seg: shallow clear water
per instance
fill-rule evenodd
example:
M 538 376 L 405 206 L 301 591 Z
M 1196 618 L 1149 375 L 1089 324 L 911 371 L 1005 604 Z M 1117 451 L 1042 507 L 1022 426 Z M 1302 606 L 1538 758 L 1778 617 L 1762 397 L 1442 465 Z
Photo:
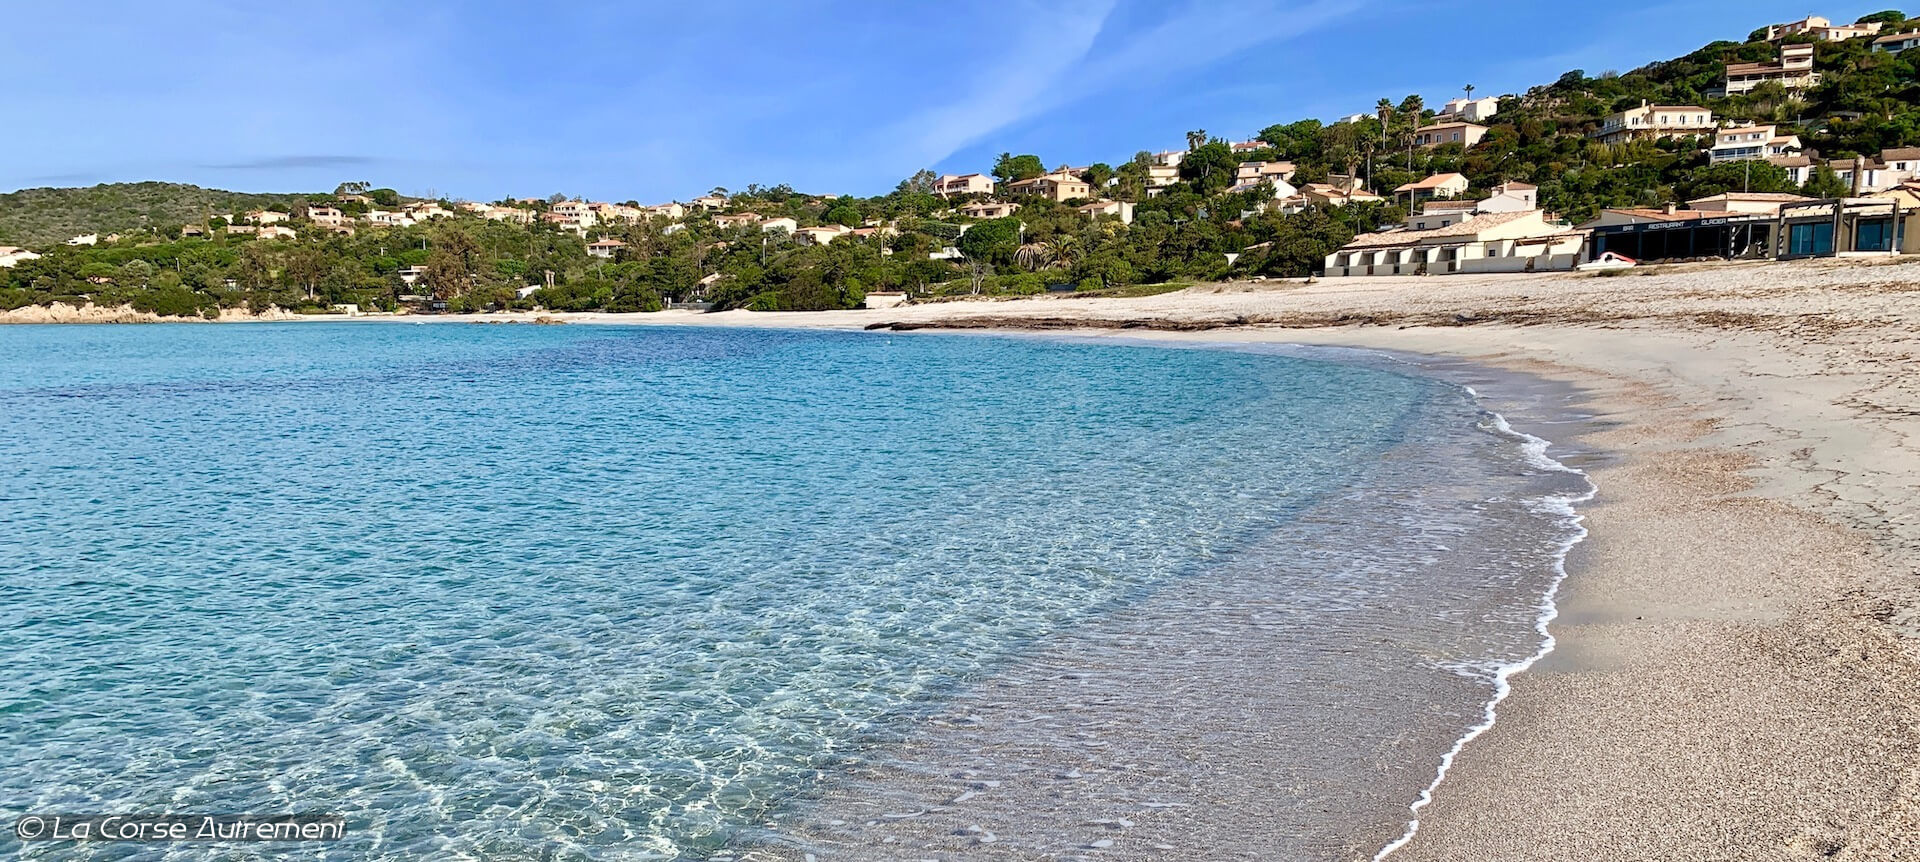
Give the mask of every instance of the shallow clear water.
M 347 813 L 350 837 L 324 851 L 337 857 L 668 858 L 719 853 L 794 799 L 880 757 L 916 718 L 947 708 L 1073 638 L 1219 587 L 1219 578 L 1254 579 L 1303 641 L 1275 638 L 1258 652 L 1279 677 L 1321 684 L 1316 709 L 1332 715 L 1371 692 L 1440 716 L 1414 735 L 1445 742 L 1485 694 L 1471 671 L 1531 652 L 1545 528 L 1514 528 L 1529 562 L 1500 577 L 1472 567 L 1360 565 L 1381 538 L 1416 536 L 1423 553 L 1473 525 L 1423 517 L 1424 506 L 1352 506 L 1328 523 L 1351 531 L 1329 547 L 1285 539 L 1345 496 L 1389 488 L 1458 499 L 1461 512 L 1520 497 L 1534 477 L 1458 388 L 1380 368 L 1268 354 L 998 338 L 663 328 L 269 324 L 239 326 L 7 327 L 0 343 L 0 653 L 9 657 L 0 694 L 0 811 L 292 811 Z M 1406 674 L 1356 682 L 1326 652 L 1324 633 L 1421 645 L 1381 659 Z M 181 856 L 227 856 L 232 847 L 175 847 Z M 1412 790 L 1431 777 L 1430 765 L 1411 758 Z M 73 855 L 74 846 L 33 844 L 27 854 Z M 115 859 L 128 848 L 95 844 L 84 852 Z M 1407 452 L 1450 452 L 1443 468 Z

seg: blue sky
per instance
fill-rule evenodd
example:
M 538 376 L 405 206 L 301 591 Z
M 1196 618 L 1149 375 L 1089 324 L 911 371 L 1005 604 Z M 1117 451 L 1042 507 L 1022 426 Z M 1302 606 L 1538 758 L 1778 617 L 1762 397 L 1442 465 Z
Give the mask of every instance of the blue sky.
M 76 0 L 12 8 L 0 68 L 7 106 L 0 142 L 0 189 L 156 179 L 251 191 L 326 191 L 342 180 L 365 180 L 405 192 L 482 199 L 561 192 L 604 200 L 681 201 L 713 188 L 787 182 L 804 191 L 879 194 L 922 166 L 945 172 L 985 171 L 999 151 L 1038 153 L 1048 165 L 1123 160 L 1138 150 L 1180 147 L 1189 128 L 1241 139 L 1272 123 L 1368 110 L 1378 98 L 1420 93 L 1434 106 L 1472 82 L 1479 96 L 1521 91 L 1573 69 L 1622 71 L 1813 11 L 1845 22 L 1888 5 L 1846 3 L 1810 9 L 1804 0 L 1573 3 L 1532 0 L 1004 0 L 776 3 L 705 0 L 690 3 L 362 2 L 227 3 Z

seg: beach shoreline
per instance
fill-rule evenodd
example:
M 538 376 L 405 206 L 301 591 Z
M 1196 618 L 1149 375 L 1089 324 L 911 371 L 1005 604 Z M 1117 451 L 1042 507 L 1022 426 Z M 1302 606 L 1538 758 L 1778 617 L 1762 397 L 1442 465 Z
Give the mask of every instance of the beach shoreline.
M 1916 671 L 1914 571 L 1919 570 L 1920 393 L 1901 371 L 1920 365 L 1920 265 L 1825 263 L 1690 267 L 1626 278 L 1353 279 L 1311 286 L 1112 301 L 946 304 L 799 321 L 800 326 L 907 322 L 914 328 L 1072 331 L 1082 335 L 1184 342 L 1281 342 L 1395 350 L 1515 370 L 1579 387 L 1602 429 L 1568 441 L 1550 430 L 1526 429 L 1552 440 L 1618 453 L 1591 471 L 1600 496 L 1582 508 L 1591 535 L 1572 551 L 1554 625 L 1558 649 L 1514 681 L 1496 725 L 1464 748 L 1422 819 L 1421 833 L 1391 859 L 1897 859 L 1920 843 L 1920 673 Z M 1346 315 L 1364 325 L 1322 325 Z
M 1172 344 L 1291 343 L 1394 351 L 1520 372 L 1577 387 L 1593 420 L 1582 430 L 1516 426 L 1550 441 L 1614 454 L 1588 468 L 1600 494 L 1581 508 L 1590 535 L 1571 552 L 1552 630 L 1558 648 L 1513 680 L 1495 725 L 1463 748 L 1397 860 L 1896 859 L 1920 842 L 1920 590 L 1920 381 L 1920 263 L 1809 260 L 1790 264 L 1706 264 L 1657 268 L 1605 278 L 1575 274 L 1354 279 L 1208 286 L 1138 299 L 1049 298 L 931 303 L 884 310 L 772 313 L 556 314 L 565 323 L 1071 333 L 1090 338 L 1146 338 Z M 536 314 L 307 319 L 345 322 L 532 323 Z

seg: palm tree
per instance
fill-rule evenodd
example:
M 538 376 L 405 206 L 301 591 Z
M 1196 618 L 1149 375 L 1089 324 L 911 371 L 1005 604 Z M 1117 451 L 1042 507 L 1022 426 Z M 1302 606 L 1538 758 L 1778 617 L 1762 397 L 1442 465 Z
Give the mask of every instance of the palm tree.
M 1464 88 L 1467 100 L 1472 101 L 1472 92 L 1476 89 L 1473 84 L 1469 83 Z
M 1186 132 L 1186 138 L 1189 151 L 1196 150 L 1207 141 L 1207 132 L 1203 129 Z
M 1376 114 L 1381 125 L 1381 143 L 1385 145 L 1387 138 L 1387 127 L 1394 112 L 1394 108 L 1390 100 L 1386 98 L 1380 98 L 1376 104 Z
M 1053 265 L 1063 268 L 1071 267 L 1074 261 L 1079 258 L 1080 240 L 1072 235 L 1064 234 L 1046 243 L 1047 247 L 1047 254 Z
M 1052 251 L 1047 243 L 1036 242 L 1020 245 L 1016 251 L 1015 257 L 1017 262 L 1030 271 L 1045 268 L 1053 262 Z

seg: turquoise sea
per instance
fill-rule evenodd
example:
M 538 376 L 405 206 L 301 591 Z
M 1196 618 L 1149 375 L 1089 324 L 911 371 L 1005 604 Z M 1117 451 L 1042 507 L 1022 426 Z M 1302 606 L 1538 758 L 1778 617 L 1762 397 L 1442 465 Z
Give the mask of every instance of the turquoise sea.
M 1309 771 L 1367 788 L 1366 801 L 1336 815 L 1297 811 L 1297 857 L 1396 837 L 1447 743 L 1480 719 L 1496 669 L 1538 649 L 1537 621 L 1569 523 L 1533 500 L 1560 487 L 1458 387 L 1385 365 L 1294 353 L 993 337 L 667 327 L 300 324 L 0 327 L 0 753 L 0 812 L 307 812 L 347 814 L 348 839 L 299 851 L 329 858 L 618 859 L 730 857 L 748 843 L 789 841 L 766 824 L 830 802 L 852 768 L 902 756 L 918 721 L 1003 682 L 1040 656 L 1075 655 L 1074 640 L 1226 586 L 1276 601 L 1252 662 L 1314 710 L 1234 720 L 1315 730 L 1285 747 Z M 139 858 L 128 845 L 25 844 L 6 836 L 0 850 L 30 858 Z M 249 858 L 253 848 L 200 844 L 170 848 L 172 858 Z M 1102 651 L 1087 661 L 1148 668 L 1153 658 Z

